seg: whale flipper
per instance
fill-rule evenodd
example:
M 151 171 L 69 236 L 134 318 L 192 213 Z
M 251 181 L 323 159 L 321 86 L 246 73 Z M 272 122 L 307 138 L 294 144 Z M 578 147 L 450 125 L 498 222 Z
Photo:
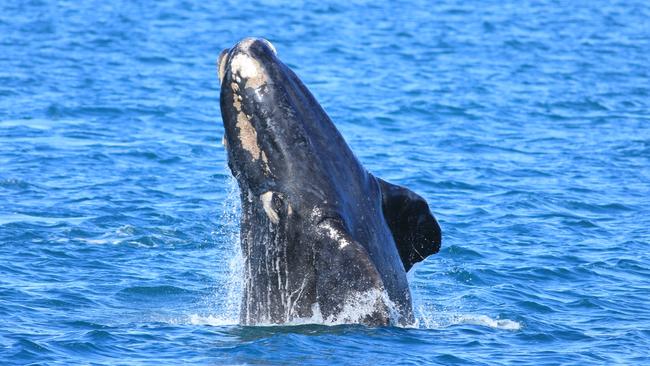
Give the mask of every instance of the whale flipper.
M 430 211 L 427 203 L 421 196 L 406 188 L 389 183 L 377 177 L 382 194 L 382 206 L 384 217 L 393 235 L 394 240 L 406 272 L 416 263 L 421 261 L 430 255 L 438 252 L 441 245 L 441 228 Z
M 382 279 L 365 248 L 359 243 L 353 239 L 342 225 L 334 220 L 328 219 L 318 225 L 319 237 L 316 242 L 318 247 L 315 257 L 317 300 L 322 314 L 325 319 L 332 318 L 338 322 L 361 322 L 377 326 L 384 326 L 390 323 L 388 305 L 382 296 L 385 290 Z M 361 319 L 349 318 L 361 315 Z M 358 307 L 363 309 L 360 314 Z M 343 303 L 339 299 L 346 299 Z

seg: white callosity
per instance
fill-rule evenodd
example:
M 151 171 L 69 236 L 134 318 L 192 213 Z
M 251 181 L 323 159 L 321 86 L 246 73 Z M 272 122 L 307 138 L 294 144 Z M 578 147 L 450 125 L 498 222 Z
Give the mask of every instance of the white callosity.
M 239 87 L 237 83 L 234 82 L 230 84 L 233 91 L 233 105 L 237 113 L 236 125 L 239 130 L 239 137 L 243 149 L 247 151 L 252 157 L 253 161 L 257 161 L 261 158 L 263 162 L 264 169 L 268 174 L 270 171 L 266 154 L 260 148 L 257 142 L 257 132 L 250 121 L 250 116 L 245 114 L 242 108 L 242 99 Z
M 257 88 L 267 83 L 267 76 L 259 62 L 252 57 L 245 53 L 237 53 L 232 58 L 229 63 L 233 81 L 230 85 L 233 92 L 233 105 L 237 113 L 236 120 L 236 125 L 239 130 L 239 137 L 243 149 L 251 154 L 253 162 L 262 159 L 264 170 L 267 174 L 270 174 L 270 170 L 267 157 L 265 153 L 258 144 L 257 137 L 257 132 L 251 122 L 251 116 L 246 114 L 243 110 L 242 105 L 242 97 L 240 87 L 238 83 L 243 81 L 244 88 Z M 218 65 L 221 73 L 222 65 Z M 223 66 L 225 72 L 225 66 Z
M 242 78 L 247 88 L 257 88 L 263 85 L 267 82 L 266 74 L 260 63 L 254 58 L 245 53 L 237 53 L 233 58 L 230 64 L 231 70 L 232 73 L 237 75 Z
M 273 191 L 268 191 L 259 196 L 262 203 L 262 206 L 270 221 L 275 224 L 279 223 L 279 217 L 278 213 L 274 210 L 273 205 Z

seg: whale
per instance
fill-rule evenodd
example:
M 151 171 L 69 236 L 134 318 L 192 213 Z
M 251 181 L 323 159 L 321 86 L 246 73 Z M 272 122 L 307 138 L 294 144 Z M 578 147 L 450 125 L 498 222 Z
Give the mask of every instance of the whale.
M 280 59 L 273 44 L 262 38 L 245 38 L 220 53 L 217 64 L 220 87 L 220 107 L 224 130 L 223 142 L 227 153 L 228 166 L 239 187 L 241 206 L 240 231 L 239 239 L 243 261 L 242 297 L 239 322 L 244 325 L 269 325 L 311 322 L 331 324 L 361 324 L 371 326 L 409 325 L 414 323 L 412 299 L 406 273 L 417 263 L 440 250 L 442 236 L 440 227 L 424 198 L 409 189 L 378 178 L 364 168 L 330 118 L 298 76 Z

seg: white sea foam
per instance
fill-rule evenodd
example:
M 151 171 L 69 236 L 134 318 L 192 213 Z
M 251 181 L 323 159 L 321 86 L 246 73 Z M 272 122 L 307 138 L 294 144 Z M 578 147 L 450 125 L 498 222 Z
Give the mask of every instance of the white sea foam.
M 499 330 L 518 331 L 524 326 L 519 322 L 507 319 L 495 319 L 486 315 L 450 313 L 443 312 L 434 314 L 418 314 L 418 318 L 414 324 L 405 326 L 403 328 L 428 329 L 441 329 L 454 326 L 475 325 Z M 282 326 L 318 325 L 333 326 L 349 324 L 356 324 L 369 314 L 368 310 L 373 308 L 362 305 L 359 309 L 348 307 L 336 316 L 324 318 L 317 303 L 312 306 L 313 316 L 306 318 L 295 318 L 288 322 L 282 324 Z M 240 324 L 238 320 L 227 314 L 208 315 L 192 314 L 186 318 L 169 321 L 175 324 L 187 324 L 205 326 L 232 326 Z M 279 325 L 269 322 L 260 322 L 257 326 L 275 326 Z
M 282 326 L 292 326 L 312 324 L 331 326 L 349 324 L 358 324 L 381 308 L 384 304 L 388 306 L 391 320 L 396 326 L 399 319 L 399 312 L 396 305 L 390 300 L 385 292 L 373 288 L 372 290 L 358 294 L 345 301 L 342 310 L 336 314 L 324 318 L 318 303 L 311 304 L 312 316 L 303 318 L 292 318 L 282 323 Z M 189 316 L 188 323 L 195 325 L 203 325 L 216 326 L 233 325 L 238 324 L 238 319 L 234 319 L 226 311 L 221 314 L 213 315 L 203 315 L 193 314 Z M 279 324 L 261 320 L 255 324 L 259 326 L 275 326 Z
M 317 304 L 312 305 L 313 316 L 308 319 L 301 319 L 301 321 L 312 321 L 313 323 L 329 325 L 354 324 L 358 324 L 367 317 L 370 316 L 385 305 L 389 308 L 390 317 L 396 324 L 399 320 L 398 311 L 395 304 L 391 301 L 385 291 L 381 291 L 377 289 L 373 289 L 366 292 L 357 294 L 345 301 L 342 310 L 338 313 L 324 319 Z
M 468 324 L 484 326 L 497 329 L 508 330 L 519 330 L 523 327 L 519 322 L 507 319 L 494 319 L 484 315 L 464 314 L 460 314 L 457 316 L 458 324 Z
M 230 316 L 223 317 L 218 315 L 207 315 L 191 314 L 189 317 L 187 322 L 192 325 L 222 326 L 237 325 L 239 320 L 234 319 Z
M 522 323 L 508 319 L 496 319 L 486 315 L 466 313 L 461 313 L 450 311 L 442 311 L 436 310 L 430 307 L 419 306 L 414 309 L 416 316 L 416 322 L 413 326 L 416 328 L 431 329 L 436 329 L 445 328 L 458 325 L 475 325 L 487 327 L 495 329 L 516 331 L 522 329 Z
M 513 320 L 505 319 L 495 319 L 486 315 L 474 314 L 456 314 L 442 313 L 432 317 L 424 317 L 417 320 L 416 325 L 417 328 L 433 329 L 444 328 L 459 325 L 477 325 L 496 329 L 516 331 L 521 329 L 522 327 L 521 323 Z

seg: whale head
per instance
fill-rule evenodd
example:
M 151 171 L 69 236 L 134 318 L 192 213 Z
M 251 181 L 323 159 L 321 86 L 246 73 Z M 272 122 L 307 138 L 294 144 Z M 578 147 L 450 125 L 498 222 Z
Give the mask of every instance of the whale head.
M 259 38 L 246 38 L 221 53 L 218 63 L 218 71 L 221 84 L 221 110 L 225 129 L 224 144 L 227 148 L 230 168 L 243 190 L 249 190 L 257 196 L 269 191 L 291 190 L 297 186 L 308 188 L 313 180 L 318 178 L 321 171 L 332 163 L 330 159 L 347 158 L 356 159 L 325 112 L 294 72 L 279 59 L 275 48 L 269 41 Z

